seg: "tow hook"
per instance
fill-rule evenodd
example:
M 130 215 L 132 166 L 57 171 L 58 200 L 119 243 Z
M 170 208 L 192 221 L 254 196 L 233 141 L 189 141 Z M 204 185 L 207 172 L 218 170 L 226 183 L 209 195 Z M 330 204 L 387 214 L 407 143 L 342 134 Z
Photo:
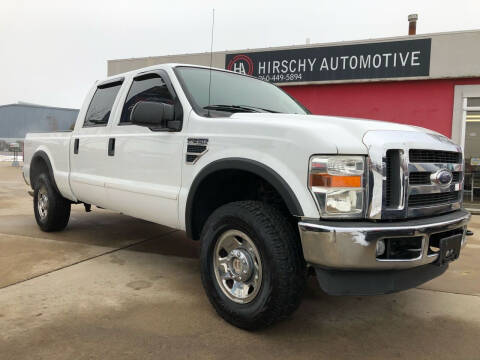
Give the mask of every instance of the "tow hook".
M 465 235 L 468 236 L 473 236 L 474 234 L 472 231 L 467 229 Z

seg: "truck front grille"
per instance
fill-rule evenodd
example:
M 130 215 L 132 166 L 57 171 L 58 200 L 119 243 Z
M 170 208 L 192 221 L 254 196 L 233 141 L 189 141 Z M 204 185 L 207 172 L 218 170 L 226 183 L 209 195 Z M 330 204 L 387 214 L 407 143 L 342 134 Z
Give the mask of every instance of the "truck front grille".
M 393 186 L 392 181 L 393 177 L 392 170 L 393 170 L 392 157 L 393 153 L 392 150 L 388 150 L 386 154 L 386 171 L 385 192 L 385 205 L 390 208 L 392 201 L 392 190 Z
M 453 192 L 434 193 L 426 194 L 420 194 L 410 195 L 408 199 L 408 207 L 419 207 L 453 203 L 459 201 L 459 191 L 455 191 Z
M 430 178 L 431 174 L 430 172 L 414 172 L 409 174 L 409 184 L 414 185 L 426 184 L 430 184 L 431 182 Z
M 372 130 L 366 132 L 362 140 L 368 150 L 368 191 L 367 218 L 378 220 L 392 220 L 432 216 L 457 210 L 461 208 L 462 202 L 464 175 L 463 153 L 460 147 L 441 135 L 417 131 L 387 130 Z M 448 173 L 452 174 L 450 183 Z
M 386 171 L 385 194 L 385 203 L 386 207 L 398 207 L 402 202 L 402 193 L 401 189 L 402 185 L 401 176 L 402 176 L 400 171 L 401 167 L 401 154 L 400 150 L 393 149 L 386 151 Z
M 463 186 L 463 169 L 462 156 L 460 152 L 415 149 L 411 149 L 407 153 L 400 149 L 390 149 L 386 151 L 384 162 L 384 192 L 383 211 L 397 211 L 396 217 L 413 217 L 422 216 L 435 210 L 439 213 L 451 210 L 453 206 L 459 207 L 461 199 L 461 190 Z M 447 169 L 452 172 L 452 181 L 447 189 L 431 180 L 431 176 L 441 169 Z M 402 178 L 408 176 L 408 181 L 404 182 Z
M 409 161 L 412 163 L 461 163 L 461 153 L 444 151 L 431 150 L 415 149 L 411 149 L 409 152 Z
M 431 182 L 430 177 L 432 173 L 430 172 L 411 172 L 409 176 L 409 184 L 412 185 L 422 185 L 431 184 Z M 461 178 L 461 172 L 456 171 L 451 173 L 453 176 L 452 183 L 459 183 Z

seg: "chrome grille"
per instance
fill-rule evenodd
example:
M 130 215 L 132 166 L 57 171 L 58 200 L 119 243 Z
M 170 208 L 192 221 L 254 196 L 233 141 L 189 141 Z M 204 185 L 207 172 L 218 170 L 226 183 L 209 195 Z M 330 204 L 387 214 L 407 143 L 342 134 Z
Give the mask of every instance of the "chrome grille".
M 420 185 L 431 184 L 431 172 L 413 172 L 409 174 L 409 184 L 412 185 Z M 452 172 L 453 179 L 452 177 L 452 183 L 459 183 L 461 178 L 462 173 L 458 171 L 456 171 Z
M 430 178 L 431 174 L 430 172 L 411 172 L 409 176 L 409 184 L 414 185 L 426 184 L 430 184 L 431 182 Z
M 402 219 L 436 215 L 461 208 L 463 185 L 463 173 L 464 169 L 462 152 L 460 147 L 441 135 L 415 131 L 405 131 L 373 130 L 366 133 L 363 140 L 368 149 L 369 155 L 369 200 L 367 217 L 371 219 Z M 452 182 L 444 184 L 440 183 L 441 170 L 447 170 L 452 173 Z
M 385 193 L 385 206 L 389 208 L 398 208 L 403 203 L 402 198 L 403 194 L 402 189 L 402 179 L 401 165 L 402 151 L 397 149 L 391 149 L 386 151 L 386 170 Z
M 456 152 L 440 151 L 432 150 L 414 149 L 409 150 L 409 161 L 416 163 L 461 163 L 461 153 Z
M 462 175 L 463 165 L 461 152 L 409 149 L 409 179 L 408 200 L 407 202 L 409 209 L 418 209 L 409 211 L 409 215 L 422 215 L 422 208 L 434 207 L 438 213 L 451 210 L 452 204 L 459 204 L 461 200 L 461 186 L 460 182 Z M 443 185 L 435 183 L 434 179 L 436 172 L 443 169 L 448 169 L 452 174 L 452 180 L 450 184 Z
M 385 193 L 385 203 L 388 208 L 392 205 L 392 198 L 393 178 L 394 176 L 392 171 L 394 167 L 393 160 L 393 154 L 392 150 L 388 150 L 386 154 L 386 172 Z
M 410 195 L 408 202 L 409 207 L 429 206 L 433 205 L 449 203 L 455 202 L 459 200 L 459 191 L 454 191 L 452 192 L 435 193 L 427 194 L 422 194 Z

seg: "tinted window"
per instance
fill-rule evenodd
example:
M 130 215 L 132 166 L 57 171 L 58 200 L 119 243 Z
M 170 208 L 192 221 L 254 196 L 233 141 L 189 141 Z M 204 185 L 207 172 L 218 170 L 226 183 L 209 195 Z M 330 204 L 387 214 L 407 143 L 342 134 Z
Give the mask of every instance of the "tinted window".
M 105 126 L 108 122 L 113 105 L 116 97 L 122 84 L 121 82 L 116 82 L 107 85 L 98 87 L 92 99 L 90 104 L 85 118 L 84 127 L 93 126 Z
M 174 103 L 171 95 L 164 81 L 156 74 L 150 74 L 134 80 L 127 96 L 125 104 L 122 112 L 121 123 L 130 123 L 130 115 L 133 108 L 138 101 L 148 101 L 165 103 L 170 104 Z

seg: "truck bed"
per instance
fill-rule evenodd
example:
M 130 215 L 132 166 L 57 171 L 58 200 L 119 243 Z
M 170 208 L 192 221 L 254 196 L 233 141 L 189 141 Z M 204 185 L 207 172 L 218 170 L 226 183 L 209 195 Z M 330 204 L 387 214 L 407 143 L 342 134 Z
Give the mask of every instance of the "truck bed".
M 47 155 L 51 166 L 56 185 L 63 195 L 67 197 L 71 194 L 71 190 L 69 184 L 70 158 L 69 154 L 71 135 L 71 131 L 63 131 L 59 132 L 37 133 L 27 133 L 24 144 L 24 172 L 25 181 L 30 185 L 30 167 L 32 159 L 32 155 L 40 151 Z M 71 200 L 74 200 L 72 193 Z

